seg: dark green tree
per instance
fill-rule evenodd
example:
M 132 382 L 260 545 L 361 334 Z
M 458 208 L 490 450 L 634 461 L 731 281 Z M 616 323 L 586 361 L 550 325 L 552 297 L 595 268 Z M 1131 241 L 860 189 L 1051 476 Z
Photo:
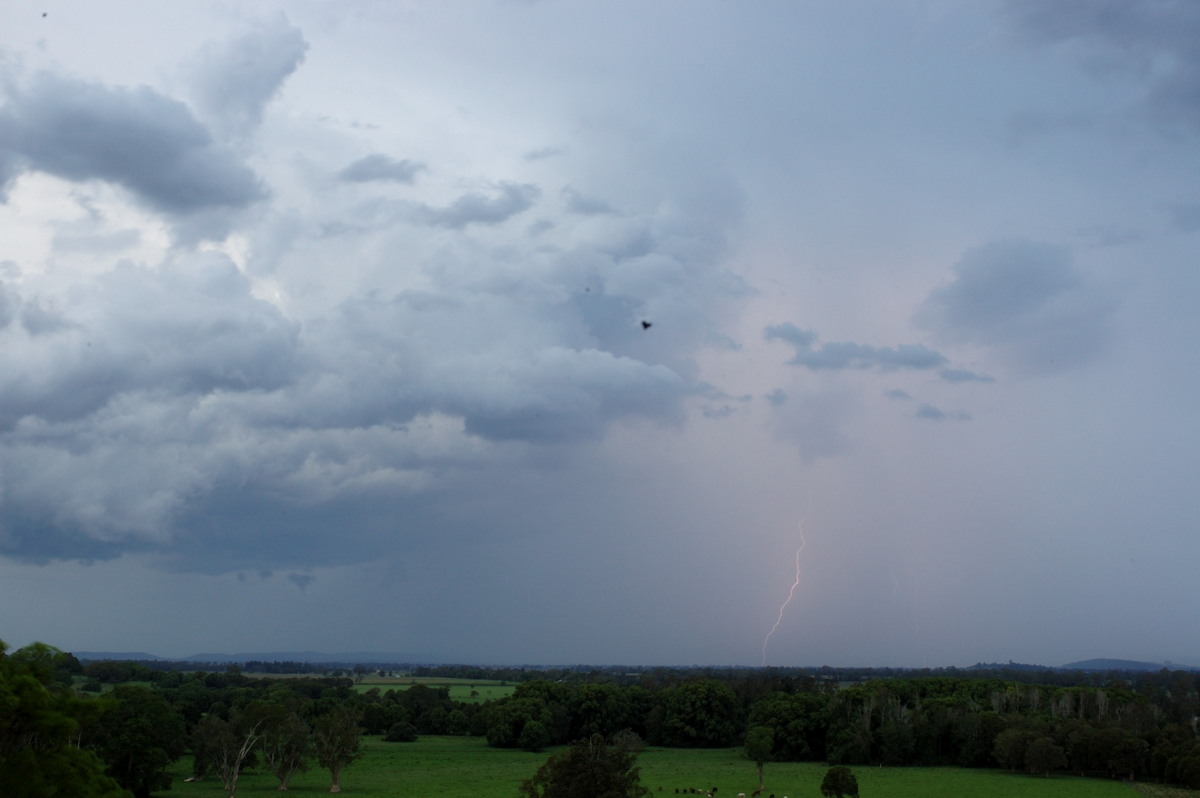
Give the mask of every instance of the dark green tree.
M 764 782 L 764 772 L 766 763 L 771 761 L 774 742 L 774 734 L 771 728 L 763 726 L 754 726 L 747 731 L 745 742 L 745 755 L 756 763 L 759 790 L 763 790 Z
M 313 745 L 317 760 L 321 766 L 330 771 L 332 781 L 330 792 L 340 792 L 340 776 L 343 769 L 361 756 L 361 729 L 359 725 L 360 715 L 358 711 L 349 706 L 341 705 L 313 720 Z
M 312 752 L 312 742 L 308 725 L 296 712 L 284 706 L 277 705 L 270 708 L 265 714 L 259 745 L 263 761 L 271 772 L 279 781 L 278 791 L 286 791 L 293 775 L 308 770 L 308 759 Z
M 524 798 L 644 798 L 652 793 L 641 785 L 636 753 L 621 746 L 608 746 L 599 734 L 588 739 L 575 742 L 568 748 L 552 755 L 538 770 L 534 776 L 521 784 L 518 794 Z
M 550 742 L 550 733 L 540 721 L 530 720 L 524 726 L 519 737 L 518 744 L 523 750 L 534 752 L 541 752 Z
M 78 798 L 128 798 L 129 794 L 104 772 L 103 765 L 93 752 L 77 747 L 81 725 L 95 717 L 100 707 L 96 700 L 77 699 L 56 675 L 62 652 L 40 643 L 7 655 L 7 645 L 0 641 L 0 794 L 8 798 L 53 798 L 60 795 Z
M 712 679 L 703 679 L 663 690 L 658 695 L 658 703 L 655 733 L 650 742 L 679 747 L 720 747 L 729 745 L 737 739 L 742 722 L 740 704 L 736 695 L 728 684 Z
M 186 730 L 183 718 L 171 706 L 160 692 L 141 686 L 118 684 L 106 698 L 109 709 L 84 729 L 83 744 L 95 751 L 105 764 L 108 772 L 119 784 L 132 792 L 136 798 L 148 798 L 152 792 L 170 789 L 171 777 L 166 769 L 183 755 L 186 747 Z
M 858 782 L 851 770 L 842 764 L 826 769 L 826 778 L 821 780 L 821 795 L 827 798 L 858 798 Z
M 836 766 L 829 769 L 825 775 L 820 788 L 822 795 L 826 798 L 857 798 L 859 791 L 857 780 L 850 768 L 843 766 Z
M 1042 736 L 1031 739 L 1025 749 L 1024 760 L 1026 770 L 1032 774 L 1042 773 L 1048 778 L 1052 771 L 1067 766 L 1067 759 L 1064 749 L 1055 743 L 1053 739 L 1047 736 Z
M 514 696 L 497 701 L 487 707 L 487 730 L 486 735 L 489 745 L 496 747 L 519 747 L 521 731 L 531 721 L 539 722 L 549 731 L 553 725 L 552 713 L 542 699 L 534 697 L 518 697 Z M 552 734 L 551 743 L 562 741 L 554 739 Z
M 244 765 L 255 749 L 261 736 L 260 729 L 263 719 L 251 719 L 241 712 L 233 711 L 228 719 L 224 719 L 215 714 L 206 715 L 197 725 L 193 732 L 193 749 L 195 756 L 194 773 L 197 778 L 202 777 L 210 767 L 215 770 L 225 790 L 231 798 L 236 794 L 237 783 Z
M 419 737 L 416 727 L 412 723 L 406 721 L 399 721 L 391 726 L 382 739 L 387 742 L 415 742 Z
M 1026 750 L 1030 742 L 1039 735 L 1030 729 L 1017 726 L 1010 726 L 996 735 L 993 744 L 993 755 L 999 764 L 1014 773 L 1019 769 L 1024 767 Z
M 777 692 L 765 696 L 754 703 L 750 713 L 749 726 L 764 726 L 772 729 L 774 742 L 773 761 L 804 761 L 824 759 L 826 751 L 826 740 L 828 697 L 812 693 L 800 693 L 790 694 Z
M 1108 762 L 1109 769 L 1114 778 L 1121 778 L 1132 782 L 1144 768 L 1148 753 L 1149 746 L 1146 741 L 1130 733 L 1124 733 L 1122 737 L 1112 748 Z

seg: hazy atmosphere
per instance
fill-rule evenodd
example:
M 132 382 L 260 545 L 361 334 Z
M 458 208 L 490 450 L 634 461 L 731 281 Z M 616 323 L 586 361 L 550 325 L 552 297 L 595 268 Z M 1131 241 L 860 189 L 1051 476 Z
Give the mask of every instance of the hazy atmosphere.
M 0 5 L 0 634 L 13 647 L 40 639 L 67 650 L 145 651 L 164 656 L 271 650 L 376 651 L 451 662 L 924 666 L 1012 660 L 1054 665 L 1096 656 L 1200 664 L 1195 628 L 1199 553 L 1200 5 L 1191 0 L 676 2 L 16 2 Z

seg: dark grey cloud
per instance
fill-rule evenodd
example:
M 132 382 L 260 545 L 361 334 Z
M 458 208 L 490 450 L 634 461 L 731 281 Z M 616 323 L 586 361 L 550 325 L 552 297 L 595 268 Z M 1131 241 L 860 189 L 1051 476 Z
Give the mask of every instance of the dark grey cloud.
M 0 409 L 0 467 L 5 489 L 3 550 L 15 558 L 38 561 L 154 553 L 180 569 L 222 572 L 232 567 L 297 569 L 367 560 L 429 530 L 463 529 L 466 536 L 488 525 L 446 517 L 465 490 L 475 497 L 503 471 L 525 474 L 541 459 L 568 457 L 573 445 L 597 441 L 620 419 L 639 418 L 670 427 L 682 424 L 684 399 L 704 391 L 689 374 L 686 353 L 707 342 L 707 312 L 739 294 L 718 275 L 716 260 L 678 230 L 670 237 L 651 229 L 655 246 L 630 263 L 600 259 L 613 270 L 595 272 L 595 293 L 616 303 L 590 320 L 568 296 L 581 276 L 570 266 L 539 271 L 523 259 L 493 262 L 474 253 L 458 267 L 443 259 L 423 272 L 424 288 L 357 294 L 299 323 L 253 295 L 250 282 L 227 257 L 213 253 L 176 258 L 153 269 L 125 264 L 80 282 L 68 294 L 26 295 L 5 283 L 0 338 Z M 31 306 L 61 307 L 62 328 L 36 337 L 22 326 Z M 648 337 L 631 314 L 650 305 L 663 320 Z M 631 322 L 628 331 L 596 336 L 607 310 Z
M 417 174 L 425 168 L 423 164 L 408 160 L 398 160 L 383 154 L 375 153 L 363 157 L 349 164 L 338 173 L 339 179 L 350 182 L 385 181 L 412 184 Z
M 1189 233 L 1200 231 L 1200 202 L 1176 202 L 1164 205 L 1171 227 L 1178 232 Z
M 1001 8 L 1019 33 L 1033 42 L 1054 44 L 1075 41 L 1096 48 L 1090 55 L 1090 63 L 1103 71 L 1119 69 L 1146 83 L 1148 105 L 1164 121 L 1185 124 L 1200 133 L 1200 48 L 1195 44 L 1200 38 L 1200 6 L 1190 0 L 1065 0 L 1049 3 L 1038 0 L 1006 0 Z
M 303 62 L 308 46 L 300 30 L 289 23 L 282 13 L 272 20 L 261 22 L 248 32 L 231 40 L 209 43 L 200 50 L 190 67 L 190 83 L 200 110 L 215 127 L 231 138 L 244 138 L 260 125 L 265 107 L 277 94 L 285 81 Z
M 967 251 L 954 268 L 952 280 L 931 292 L 916 314 L 917 323 L 951 342 L 977 344 L 1003 351 L 1019 369 L 1035 373 L 1051 373 L 1084 362 L 1105 349 L 1112 336 L 1112 317 L 1116 303 L 1103 291 L 1086 280 L 1073 263 L 1070 251 L 1060 246 L 1019 240 L 993 243 Z
M 958 368 L 944 368 L 938 371 L 940 379 L 952 383 L 975 382 L 991 383 L 995 381 L 993 377 L 970 370 Z
M 322 331 L 314 368 L 328 379 L 347 380 L 334 390 L 355 391 L 354 402 L 310 403 L 304 416 L 340 426 L 404 422 L 421 413 L 438 412 L 462 418 L 465 431 L 488 440 L 557 443 L 597 439 L 616 417 L 641 416 L 673 424 L 681 418 L 680 401 L 693 391 L 671 368 L 588 346 L 583 338 L 577 347 L 565 346 L 549 338 L 524 339 L 541 332 L 544 322 L 536 318 L 518 320 L 519 309 L 505 295 L 406 291 L 391 298 L 365 297 L 345 303 L 334 326 Z
M 595 215 L 610 214 L 615 212 L 614 208 L 606 202 L 598 198 L 585 195 L 571 188 L 567 188 L 562 191 L 567 210 L 571 212 L 586 215 Z
M 36 337 L 60 330 L 69 325 L 61 313 L 46 305 L 36 298 L 26 300 L 15 286 L 6 285 L 4 281 L 0 279 L 0 331 L 10 325 L 19 325 L 28 335 Z
M 934 421 L 968 421 L 972 419 L 969 414 L 960 412 L 950 413 L 930 404 L 922 403 L 913 416 L 917 419 Z
M 561 156 L 567 152 L 565 148 L 554 146 L 548 146 L 527 152 L 524 157 L 529 161 L 537 161 L 544 160 Z
M 818 337 L 812 330 L 803 330 L 790 323 L 768 325 L 763 334 L 767 340 L 782 340 L 794 346 L 795 355 L 787 362 L 792 365 L 801 365 L 813 370 L 833 370 L 877 368 L 883 370 L 905 368 L 921 370 L 935 369 L 947 363 L 945 356 L 922 345 L 901 345 L 897 347 L 877 347 L 849 342 L 831 342 L 815 347 Z
M 475 175 L 449 174 L 462 193 L 354 203 L 355 192 L 306 199 L 290 193 L 283 207 L 246 215 L 245 238 L 228 244 L 236 256 L 192 253 L 179 242 L 157 266 L 120 264 L 98 273 L 101 252 L 85 251 L 72 286 L 14 265 L 0 297 L 0 551 L 33 561 L 110 558 L 137 551 L 173 568 L 211 572 L 274 570 L 301 590 L 321 588 L 310 568 L 370 561 L 414 542 L 527 534 L 516 521 L 490 517 L 536 497 L 551 473 L 574 485 L 579 462 L 612 456 L 599 442 L 624 420 L 678 429 L 689 398 L 703 396 L 716 417 L 726 412 L 698 380 L 694 353 L 705 347 L 729 347 L 719 328 L 747 287 L 724 267 L 724 231 L 737 220 L 728 180 L 700 189 L 653 178 L 655 196 L 608 185 L 599 194 L 619 198 L 621 215 L 578 193 L 547 205 L 544 234 L 532 243 L 527 226 L 502 226 L 534 206 L 542 192 L 531 181 L 488 183 Z M 220 137 L 250 149 L 267 105 L 305 55 L 300 33 L 282 23 L 204 50 L 190 68 L 196 111 L 150 89 L 116 89 L 49 76 L 15 89 L 3 111 L 6 162 L 79 180 L 106 180 L 127 188 L 138 202 L 182 222 L 213 208 L 240 211 L 266 193 Z M 148 228 L 140 241 L 126 233 L 105 192 L 101 216 L 54 228 L 61 252 L 77 253 L 91 241 L 109 248 L 156 245 Z M 350 181 L 411 181 L 421 165 L 377 153 L 349 164 L 322 151 L 309 171 Z M 37 149 L 33 132 L 70 114 L 44 108 L 81 109 L 90 136 L 117 140 L 103 146 L 83 139 Z M 219 180 L 223 169 L 245 176 L 242 194 Z M 374 146 L 354 140 L 332 152 L 371 153 Z M 141 136 L 136 153 L 122 149 L 131 132 Z M 286 139 L 286 123 L 269 132 Z M 572 185 L 559 174 L 550 185 Z M 639 323 L 652 318 L 652 336 Z
M 10 337 L 0 357 L 6 379 L 0 382 L 0 429 L 11 430 L 20 420 L 62 421 L 89 416 L 122 397 L 149 391 L 159 396 L 202 396 L 220 391 L 253 391 L 277 389 L 295 376 L 298 329 L 271 305 L 251 296 L 248 281 L 226 257 L 212 253 L 187 257 L 156 271 L 124 263 L 92 283 L 76 286 L 71 306 L 51 313 L 36 299 L 17 299 L 28 338 Z
M 317 577 L 310 573 L 293 572 L 286 575 L 287 579 L 297 586 L 301 593 L 304 593 L 309 585 L 316 581 Z
M 147 207 L 169 215 L 184 216 L 214 210 L 243 208 L 265 197 L 265 192 L 254 173 L 232 152 L 214 142 L 207 129 L 195 119 L 186 106 L 147 87 L 112 88 L 43 71 L 23 85 L 9 83 L 6 104 L 0 111 L 0 151 L 8 164 L 10 181 L 17 173 L 12 164 L 75 181 L 102 180 L 125 187 Z
M 531 207 L 540 194 L 540 190 L 534 185 L 503 182 L 498 185 L 496 194 L 490 195 L 479 192 L 472 192 L 462 195 L 447 206 L 441 207 L 421 206 L 415 216 L 418 220 L 433 226 L 461 229 L 472 224 L 493 225 L 501 223 Z
M 20 296 L 16 290 L 7 286 L 0 279 L 0 330 L 2 330 L 19 318 L 21 302 Z

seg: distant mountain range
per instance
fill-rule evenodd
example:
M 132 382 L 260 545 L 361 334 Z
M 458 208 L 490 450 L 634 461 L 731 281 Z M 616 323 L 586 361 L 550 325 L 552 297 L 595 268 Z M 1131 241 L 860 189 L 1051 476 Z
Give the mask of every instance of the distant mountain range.
M 347 652 L 329 653 L 310 651 L 287 651 L 220 653 L 200 653 L 181 658 L 162 657 L 144 652 L 117 652 L 75 651 L 74 656 L 81 661 L 124 660 L 217 663 L 243 663 L 252 661 L 269 662 L 289 662 L 335 664 L 362 663 L 371 664 L 428 663 L 432 661 L 428 656 L 409 653 L 381 652 Z
M 73 655 L 82 661 L 114 660 L 121 661 L 156 661 L 210 663 L 289 662 L 344 665 L 353 664 L 442 664 L 441 660 L 426 654 L 391 652 L 351 652 L 281 651 L 224 653 L 200 653 L 181 658 L 163 657 L 144 652 L 74 651 Z M 1046 666 L 1013 662 L 1001 663 L 978 663 L 967 669 L 1039 671 L 1044 670 L 1125 671 L 1196 670 L 1196 666 L 1182 663 L 1162 663 L 1106 658 L 1097 658 L 1073 662 L 1059 666 Z
M 1099 658 L 1073 662 L 1060 667 L 1065 670 L 1106 671 L 1158 671 L 1165 668 L 1169 670 L 1194 670 L 1193 666 L 1176 663 L 1157 663 L 1118 659 Z

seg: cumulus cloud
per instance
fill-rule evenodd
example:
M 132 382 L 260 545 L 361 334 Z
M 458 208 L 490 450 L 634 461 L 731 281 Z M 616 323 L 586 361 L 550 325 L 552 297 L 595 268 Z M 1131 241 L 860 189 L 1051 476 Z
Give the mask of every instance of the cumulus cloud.
M 217 391 L 269 390 L 284 384 L 294 371 L 298 330 L 272 306 L 249 295 L 249 283 L 224 255 L 212 253 L 184 257 L 161 270 L 151 270 L 124 263 L 92 282 L 79 285 L 68 296 L 53 299 L 60 309 L 55 314 L 41 308 L 37 300 L 18 300 L 24 329 L 5 328 L 0 353 L 0 370 L 7 376 L 0 386 L 0 429 L 11 430 L 24 418 L 52 421 L 75 419 L 94 413 L 121 395 L 148 390 L 160 395 L 202 395 Z
M 787 363 L 818 370 L 870 369 L 891 370 L 903 368 L 922 370 L 936 369 L 948 362 L 945 356 L 922 345 L 901 345 L 897 347 L 877 347 L 849 342 L 829 342 L 816 347 L 818 336 L 814 331 L 801 329 L 790 323 L 768 325 L 763 334 L 767 340 L 782 340 L 792 345 L 796 353 Z
M 112 88 L 43 71 L 24 84 L 9 84 L 6 104 L 0 111 L 0 156 L 8 165 L 8 183 L 23 170 L 39 170 L 72 181 L 102 180 L 124 187 L 148 208 L 179 219 L 215 211 L 241 209 L 267 196 L 255 174 L 233 152 L 217 144 L 184 104 L 144 86 L 136 88 Z
M 915 315 L 918 323 L 949 342 L 977 344 L 1003 352 L 1018 368 L 1033 373 L 1053 373 L 1087 361 L 1108 345 L 1115 302 L 1103 291 L 1089 283 L 1073 263 L 1069 249 L 1053 245 L 1026 241 L 1003 241 L 979 247 L 966 252 L 954 268 L 952 280 L 931 292 Z
M 129 208 L 123 191 L 105 192 L 103 211 L 53 221 L 57 274 L 25 262 L 5 268 L 0 300 L 0 555 L 32 561 L 110 558 L 141 551 L 174 568 L 210 571 L 281 569 L 303 591 L 313 564 L 361 562 L 427 536 L 518 534 L 516 521 L 480 522 L 494 506 L 537 491 L 548 466 L 594 450 L 614 426 L 631 420 L 678 427 L 688 398 L 705 394 L 694 357 L 699 349 L 733 346 L 718 330 L 748 288 L 725 267 L 725 232 L 740 216 L 736 185 L 720 176 L 679 186 L 657 179 L 652 197 L 605 187 L 623 213 L 606 213 L 599 201 L 570 193 L 545 209 L 546 226 L 537 240 L 507 222 L 535 206 L 543 191 L 527 178 L 497 183 L 439 166 L 449 181 L 411 199 L 352 203 L 355 191 L 303 195 L 314 186 L 281 183 L 287 207 L 279 206 L 237 154 L 212 136 L 229 136 L 271 175 L 280 174 L 250 135 L 305 52 L 304 38 L 281 18 L 229 43 L 209 45 L 189 67 L 197 111 L 150 88 L 120 89 L 46 73 L 13 88 L 0 114 L 0 168 L 41 170 L 72 181 L 106 180 L 176 225 L 176 241 L 143 262 L 115 262 L 119 248 L 140 244 L 153 254 L 156 222 Z M 338 153 L 372 151 L 364 141 L 348 138 L 326 153 L 306 154 L 317 173 L 352 182 L 412 182 L 422 165 L 377 153 L 347 164 Z M 214 212 L 241 234 L 204 253 L 180 229 L 207 222 Z M 538 170 L 570 167 L 561 154 L 535 164 Z M 649 175 L 659 165 L 652 159 L 628 168 Z M 455 198 L 446 185 L 478 187 Z M 572 185 L 565 173 L 553 185 Z
M 429 531 L 465 526 L 461 534 L 484 534 L 442 515 L 491 494 L 499 471 L 518 474 L 530 466 L 531 451 L 599 441 L 614 423 L 634 417 L 669 426 L 682 423 L 684 400 L 702 390 L 688 366 L 688 353 L 709 343 L 710 316 L 741 293 L 722 276 L 717 250 L 706 252 L 673 221 L 641 219 L 648 236 L 645 251 L 631 258 L 613 258 L 604 240 L 571 239 L 571 249 L 509 255 L 478 250 L 461 237 L 460 263 L 447 256 L 412 267 L 422 287 L 358 292 L 293 319 L 256 295 L 249 279 L 228 257 L 214 252 L 172 257 L 155 268 L 123 264 L 62 290 L 18 289 L 5 283 L 0 299 L 0 467 L 6 498 L 0 509 L 0 551 L 27 560 L 115 557 L 130 551 L 155 552 L 179 568 L 213 571 L 251 567 L 304 569 L 316 563 L 357 562 Z M 58 313 L 58 328 L 37 333 L 25 325 L 35 305 Z M 635 319 L 647 306 L 658 311 L 662 335 L 647 336 Z M 607 303 L 588 316 L 581 299 L 595 294 Z M 601 317 L 629 322 L 625 333 L 606 327 Z
M 459 197 L 447 206 L 441 207 L 421 206 L 416 215 L 417 220 L 432 226 L 461 229 L 473 224 L 492 225 L 499 224 L 531 207 L 540 194 L 538 187 L 531 184 L 517 184 L 503 181 L 497 187 L 496 193 L 490 196 L 481 192 L 470 192 Z
M 233 39 L 209 43 L 202 48 L 190 65 L 188 79 L 200 110 L 223 135 L 234 139 L 245 138 L 260 125 L 265 107 L 277 94 L 286 80 L 303 62 L 308 46 L 300 30 L 291 24 L 280 14 L 271 20 L 258 23 L 253 29 Z
M 338 176 L 342 181 L 353 182 L 388 181 L 409 184 L 414 183 L 415 175 L 426 167 L 422 164 L 408 160 L 398 160 L 378 152 L 363 157 L 351 163 L 338 172 Z

